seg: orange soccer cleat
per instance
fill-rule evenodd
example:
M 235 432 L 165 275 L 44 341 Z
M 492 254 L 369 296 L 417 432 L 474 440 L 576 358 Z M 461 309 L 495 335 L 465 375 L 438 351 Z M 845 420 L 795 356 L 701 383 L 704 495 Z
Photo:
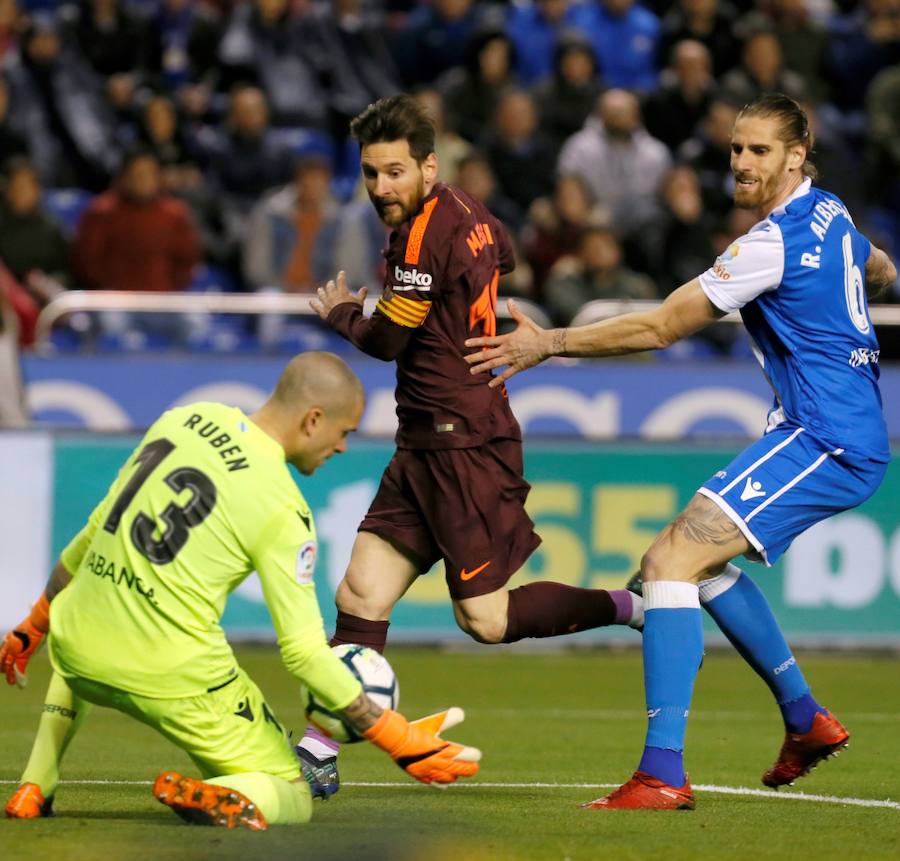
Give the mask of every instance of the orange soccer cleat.
M 158 775 L 152 791 L 158 800 L 172 809 L 176 814 L 189 823 L 230 828 L 243 827 L 258 831 L 267 829 L 265 818 L 254 803 L 241 793 L 227 787 L 204 782 L 183 776 L 171 770 Z
M 52 807 L 53 797 L 45 798 L 39 786 L 33 783 L 23 783 L 10 798 L 5 807 L 5 813 L 8 818 L 28 819 L 53 816 Z
M 806 775 L 822 761 L 830 756 L 835 755 L 848 744 L 849 733 L 831 713 L 826 711 L 815 715 L 811 728 L 807 733 L 801 734 L 786 733 L 785 739 L 776 762 L 761 778 L 764 785 L 775 788 L 791 784 L 798 778 Z
M 584 809 L 694 810 L 695 802 L 688 778 L 681 788 L 675 788 L 644 772 L 636 771 L 630 780 L 607 796 L 581 805 Z

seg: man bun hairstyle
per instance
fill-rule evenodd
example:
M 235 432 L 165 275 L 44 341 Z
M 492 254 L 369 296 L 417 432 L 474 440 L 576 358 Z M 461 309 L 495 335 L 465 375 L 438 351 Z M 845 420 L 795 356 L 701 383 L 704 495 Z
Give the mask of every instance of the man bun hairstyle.
M 817 179 L 818 171 L 809 158 L 814 149 L 815 140 L 806 113 L 797 101 L 782 93 L 765 93 L 742 108 L 739 112 L 737 119 L 747 116 L 769 119 L 774 118 L 778 123 L 779 137 L 786 147 L 798 145 L 804 146 L 806 150 L 806 157 L 801 168 L 803 175 L 813 180 Z
M 381 99 L 371 104 L 350 122 L 350 134 L 359 144 L 361 148 L 374 143 L 407 140 L 411 155 L 419 164 L 434 151 L 435 130 L 433 120 L 425 109 L 413 96 L 400 94 Z

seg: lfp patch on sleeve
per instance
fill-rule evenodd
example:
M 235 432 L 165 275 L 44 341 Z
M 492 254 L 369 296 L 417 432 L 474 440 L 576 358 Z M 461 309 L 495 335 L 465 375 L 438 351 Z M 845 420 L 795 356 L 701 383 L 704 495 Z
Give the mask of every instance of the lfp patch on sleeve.
M 299 584 L 304 585 L 312 583 L 314 576 L 317 553 L 317 542 L 310 541 L 303 544 L 298 551 L 296 563 L 296 577 Z

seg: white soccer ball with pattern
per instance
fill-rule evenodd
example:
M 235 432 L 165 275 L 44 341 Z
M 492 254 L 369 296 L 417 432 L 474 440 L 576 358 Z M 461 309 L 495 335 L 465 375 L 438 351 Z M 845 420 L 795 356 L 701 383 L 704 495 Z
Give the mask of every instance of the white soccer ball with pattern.
M 360 682 L 369 698 L 382 708 L 396 709 L 399 702 L 399 683 L 393 669 L 385 657 L 372 648 L 355 644 L 340 644 L 332 649 Z M 363 737 L 353 726 L 318 702 L 313 693 L 304 684 L 301 688 L 301 698 L 307 719 L 325 734 L 339 742 L 350 743 L 361 741 Z

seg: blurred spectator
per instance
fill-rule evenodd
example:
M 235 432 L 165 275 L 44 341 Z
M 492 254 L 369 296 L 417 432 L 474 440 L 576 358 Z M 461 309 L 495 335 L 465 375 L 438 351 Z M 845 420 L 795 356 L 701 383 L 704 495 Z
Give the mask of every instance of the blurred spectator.
M 805 92 L 802 78 L 796 73 L 784 67 L 784 58 L 781 46 L 775 34 L 768 30 L 761 30 L 748 35 L 741 53 L 741 65 L 724 75 L 721 81 L 722 89 L 737 103 L 743 105 L 752 101 L 765 92 L 781 92 L 797 100 L 805 100 Z
M 318 77 L 309 51 L 310 41 L 301 21 L 291 13 L 289 0 L 252 0 L 236 7 L 229 18 L 219 49 L 219 57 L 222 68 L 221 86 L 229 89 L 237 83 L 253 83 L 264 91 L 275 126 L 298 126 L 328 130 L 327 92 Z
M 555 149 L 539 128 L 536 108 L 530 95 L 524 90 L 510 89 L 502 96 L 497 107 L 495 118 L 485 139 L 485 151 L 497 180 L 501 192 L 518 206 L 523 214 L 536 198 L 550 192 L 553 183 L 552 166 L 555 156 Z
M 27 139 L 30 153 L 45 185 L 59 187 L 76 187 L 95 190 L 105 187 L 115 169 L 119 157 L 111 139 L 112 115 L 103 95 L 102 82 L 81 59 L 71 46 L 64 45 L 57 26 L 52 18 L 37 15 L 23 35 L 21 56 L 6 68 L 10 89 L 10 114 Z
M 709 267 L 716 256 L 711 237 L 716 227 L 716 219 L 704 209 L 699 180 L 694 170 L 685 164 L 673 168 L 664 181 L 662 191 L 664 209 L 659 232 L 659 257 L 655 267 L 655 279 L 659 293 L 665 296 Z
M 644 101 L 643 114 L 647 131 L 674 150 L 693 135 L 698 125 L 705 115 L 711 101 L 715 85 L 711 72 L 711 63 L 708 49 L 700 42 L 693 40 L 685 40 L 676 44 L 672 51 L 671 65 L 661 74 L 661 87 Z
M 16 315 L 3 289 L 2 273 L 0 276 L 0 428 L 20 428 L 28 426 L 29 420 L 26 405 L 19 361 L 18 327 Z
M 900 221 L 900 66 L 894 66 L 879 73 L 870 86 L 866 99 L 869 135 L 865 156 L 867 187 L 873 201 L 885 206 L 895 213 Z
M 698 41 L 705 45 L 710 53 L 713 74 L 717 79 L 735 65 L 739 55 L 739 42 L 734 32 L 737 16 L 735 8 L 725 0 L 678 0 L 662 19 L 662 57 L 664 63 L 671 63 L 671 49 L 678 43 L 686 39 Z
M 146 31 L 144 21 L 118 0 L 79 0 L 61 6 L 59 17 L 72 41 L 82 56 L 96 73 L 108 79 L 118 75 L 128 75 L 135 78 L 140 74 L 145 64 L 145 39 Z
M 570 9 L 574 4 L 566 0 L 534 0 L 534 2 L 511 3 L 508 8 L 506 31 L 515 48 L 517 76 L 523 84 L 529 85 L 541 80 L 552 74 L 554 70 L 558 41 L 571 17 Z
M 204 129 L 200 141 L 211 184 L 225 196 L 223 202 L 232 234 L 239 237 L 246 213 L 265 191 L 288 182 L 292 172 L 293 156 L 289 149 L 274 136 L 269 128 L 269 114 L 265 96 L 260 89 L 250 86 L 240 86 L 232 92 L 227 120 L 224 129 Z
M 659 211 L 658 189 L 671 163 L 671 157 L 665 145 L 648 134 L 641 124 L 640 108 L 636 97 L 625 90 L 615 89 L 606 92 L 599 99 L 597 113 L 589 118 L 582 129 L 566 142 L 559 157 L 557 168 L 559 174 L 581 176 L 591 190 L 597 201 L 611 210 L 614 223 L 625 232 L 637 231 L 656 217 Z
M 855 149 L 832 123 L 824 121 L 823 117 L 827 112 L 825 106 L 819 107 L 807 102 L 801 105 L 806 113 L 809 127 L 814 139 L 811 159 L 818 171 L 817 185 L 825 187 L 842 200 L 854 217 L 860 220 L 865 220 L 865 176 L 863 166 L 863 152 Z
M 42 307 L 64 289 L 67 281 L 67 244 L 60 226 L 42 209 L 40 182 L 35 168 L 27 159 L 19 158 L 7 165 L 7 176 L 0 213 L 0 258 L 12 275 L 31 295 Z
M 113 188 L 95 198 L 82 215 L 72 246 L 72 272 L 81 288 L 132 291 L 177 292 L 187 288 L 194 268 L 200 261 L 200 248 L 198 235 L 184 204 L 163 192 L 159 162 L 149 150 L 138 148 L 127 154 Z
M 739 109 L 731 100 L 717 95 L 710 104 L 707 113 L 695 135 L 683 144 L 677 152 L 678 160 L 693 168 L 699 179 L 705 209 L 717 217 L 724 217 L 732 208 L 734 180 L 730 165 L 732 131 Z
M 340 139 L 345 139 L 350 120 L 377 99 L 396 93 L 400 87 L 399 73 L 394 62 L 380 18 L 363 0 L 331 0 L 315 5 L 305 20 L 307 37 L 310 43 L 309 50 L 320 79 L 328 90 L 328 100 L 332 115 L 331 132 Z
M 330 193 L 331 171 L 328 161 L 310 156 L 298 162 L 293 183 L 268 194 L 254 208 L 248 220 L 243 259 L 245 280 L 252 289 L 279 288 L 285 292 L 311 292 L 342 269 L 346 272 L 348 285 L 354 289 L 367 285 L 371 288 L 378 287 L 383 259 L 381 253 L 385 238 L 384 229 L 368 201 L 355 201 L 343 205 Z
M 181 163 L 186 160 L 186 150 L 175 107 L 171 99 L 163 95 L 154 95 L 149 98 L 144 106 L 141 121 L 141 142 L 153 152 L 160 164 L 164 166 Z
M 630 0 L 587 0 L 572 9 L 571 23 L 588 34 L 592 42 L 602 77 L 608 86 L 635 90 L 650 91 L 656 88 L 658 74 L 657 55 L 660 33 L 660 21 L 652 12 Z
M 880 72 L 870 86 L 866 101 L 869 135 L 864 158 L 866 186 L 873 205 L 868 213 L 870 221 L 884 236 L 884 245 L 895 259 L 900 252 L 900 65 Z M 886 329 L 885 334 L 890 334 L 889 355 L 900 358 L 900 329 Z M 885 297 L 882 301 L 900 301 L 900 280 L 889 297 Z
M 589 39 L 583 34 L 573 29 L 562 33 L 556 47 L 552 73 L 534 87 L 533 92 L 540 119 L 540 128 L 548 138 L 557 154 L 566 139 L 580 129 L 594 108 L 602 88 L 597 72 L 596 60 Z
M 204 87 L 204 99 L 217 82 L 218 48 L 222 33 L 222 20 L 206 4 L 189 0 L 160 0 L 158 8 L 147 24 L 145 51 L 147 70 L 154 85 L 170 92 L 185 92 L 189 88 Z
M 234 287 L 240 284 L 240 250 L 237 237 L 229 229 L 220 197 L 208 185 L 203 173 L 195 162 L 187 160 L 183 162 L 161 165 L 163 191 L 185 204 L 199 233 L 204 262 L 227 269 L 227 276 Z
M 10 98 L 9 85 L 6 78 L 0 74 L 0 172 L 4 171 L 4 166 L 12 157 L 28 155 L 28 144 L 23 134 L 16 128 L 10 115 Z
M 833 100 L 841 110 L 857 113 L 861 111 L 862 96 L 875 76 L 881 70 L 900 63 L 900 4 L 895 0 L 865 0 L 852 6 L 846 14 L 834 17 L 831 22 L 829 53 Z
M 463 157 L 458 164 L 458 180 L 456 184 L 460 189 L 486 206 L 507 228 L 508 238 L 512 244 L 516 265 L 513 270 L 501 276 L 499 286 L 500 295 L 509 295 L 533 298 L 534 287 L 531 269 L 520 252 L 518 232 L 522 222 L 522 213 L 517 206 L 500 192 L 489 161 L 484 154 L 473 149 L 469 154 Z
M 537 294 L 541 296 L 546 277 L 552 266 L 563 256 L 574 254 L 582 234 L 589 224 L 608 225 L 611 221 L 610 213 L 597 205 L 584 179 L 574 175 L 562 175 L 557 178 L 552 196 L 537 198 L 529 210 L 527 223 L 522 234 L 523 253 L 532 270 Z
M 796 73 L 802 79 L 803 89 L 811 101 L 817 104 L 825 100 L 828 94 L 827 77 L 828 34 L 824 26 L 812 16 L 807 0 L 766 0 L 760 10 L 748 14 L 739 24 L 739 28 L 748 32 L 770 28 L 777 38 L 782 50 L 786 67 Z
M 23 20 L 16 0 L 0 0 L 0 63 L 17 47 L 20 32 L 22 28 Z
M 575 256 L 561 258 L 550 271 L 544 288 L 544 305 L 557 325 L 567 325 L 578 311 L 588 302 L 601 299 L 614 300 L 655 299 L 657 295 L 653 283 L 650 279 L 627 268 L 622 262 L 622 249 L 615 234 L 608 227 L 590 226 L 582 233 Z
M 467 140 L 474 143 L 482 140 L 486 128 L 495 115 L 502 91 L 514 82 L 512 44 L 502 31 L 490 28 L 478 32 L 470 41 L 464 66 L 450 70 L 437 81 L 437 88 L 443 96 L 446 125 Z
M 482 152 L 472 150 L 457 162 L 456 170 L 457 178 L 455 184 L 470 196 L 484 204 L 492 214 L 498 218 L 507 228 L 511 235 L 517 234 L 523 223 L 524 212 L 498 188 L 497 180 L 489 160 Z
M 724 253 L 729 246 L 738 238 L 748 233 L 759 220 L 755 210 L 733 207 L 724 218 L 716 220 L 716 228 L 711 236 L 714 253 L 718 256 Z
M 481 16 L 477 4 L 471 0 L 433 0 L 433 2 L 417 4 L 406 20 L 396 39 L 394 53 L 403 81 L 409 86 L 434 83 L 441 74 L 452 68 L 464 65 L 468 51 L 468 46 Z
M 427 87 L 416 92 L 415 97 L 423 106 L 433 120 L 435 131 L 435 153 L 438 159 L 442 181 L 452 185 L 457 183 L 457 170 L 459 161 L 472 150 L 472 146 L 457 133 L 446 127 L 444 116 L 444 109 L 443 98 L 437 90 Z

